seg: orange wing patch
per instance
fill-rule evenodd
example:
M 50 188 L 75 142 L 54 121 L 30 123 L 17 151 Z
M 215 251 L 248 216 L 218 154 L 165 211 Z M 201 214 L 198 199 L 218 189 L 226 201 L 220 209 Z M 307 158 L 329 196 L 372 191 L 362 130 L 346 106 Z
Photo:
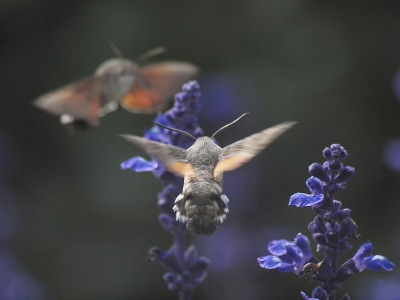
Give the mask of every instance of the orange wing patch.
M 217 177 L 221 172 L 234 170 L 235 169 L 247 162 L 252 158 L 251 156 L 237 155 L 236 156 L 232 156 L 226 159 L 222 160 L 218 162 L 214 171 L 214 177 Z
M 71 84 L 55 91 L 53 91 L 41 96 L 34 101 L 33 104 L 38 107 L 53 114 L 61 116 L 65 114 L 70 116 L 77 120 L 86 120 L 90 125 L 95 126 L 99 124 L 99 118 L 98 113 L 102 104 L 100 99 L 101 89 L 103 81 L 102 78 L 90 77 Z
M 144 89 L 141 85 L 135 82 L 129 92 L 121 99 L 120 104 L 127 110 L 131 112 L 140 113 L 152 113 L 161 109 L 164 104 L 160 96 L 160 94 L 153 89 L 149 88 Z
M 190 163 L 178 162 L 174 162 L 170 164 L 165 165 L 167 166 L 165 167 L 170 171 L 176 175 L 183 177 L 188 176 L 193 177 L 194 175 L 194 171 L 193 167 Z

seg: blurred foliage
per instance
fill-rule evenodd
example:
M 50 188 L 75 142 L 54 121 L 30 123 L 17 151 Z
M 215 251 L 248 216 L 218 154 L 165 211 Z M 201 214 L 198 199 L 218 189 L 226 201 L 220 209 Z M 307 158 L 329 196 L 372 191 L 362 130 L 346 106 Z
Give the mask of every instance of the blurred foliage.
M 91 74 L 100 63 L 112 56 L 106 44 L 112 40 L 125 56 L 133 59 L 148 49 L 162 45 L 168 46 L 169 52 L 157 58 L 186 60 L 201 66 L 204 75 L 199 80 L 203 93 L 200 126 L 209 134 L 247 110 L 251 112 L 249 117 L 218 136 L 219 145 L 224 146 L 250 134 L 286 120 L 296 120 L 300 123 L 244 167 L 225 176 L 225 191 L 231 201 L 228 218 L 212 238 L 193 238 L 201 254 L 215 260 L 215 268 L 210 267 L 209 276 L 195 292 L 195 299 L 300 299 L 300 290 L 310 294 L 314 284 L 291 275 L 260 269 L 255 258 L 266 254 L 268 241 L 274 238 L 292 238 L 298 231 L 311 237 L 306 227 L 313 217 L 312 211 L 287 206 L 290 194 L 306 191 L 307 168 L 310 163 L 323 161 L 321 150 L 333 143 L 340 143 L 350 152 L 345 164 L 356 167 L 356 176 L 340 196 L 344 206 L 352 209 L 352 216 L 360 227 L 361 239 L 355 244 L 349 258 L 362 242 L 373 240 L 375 250 L 399 265 L 399 250 L 394 247 L 400 204 L 399 176 L 384 167 L 381 157 L 382 147 L 388 139 L 400 136 L 400 108 L 392 92 L 392 77 L 400 66 L 400 1 L 358 3 L 354 1 L 92 1 L 4 1 L 0 1 L 0 89 L 2 93 L 0 127 L 14 136 L 23 152 L 23 170 L 14 187 L 23 197 L 24 218 L 19 230 L 19 258 L 30 274 L 49 287 L 57 299 L 176 299 L 176 295 L 168 291 L 162 279 L 163 269 L 158 265 L 147 264 L 143 256 L 152 245 L 169 246 L 171 239 L 157 222 L 156 192 L 161 191 L 161 184 L 151 175 L 119 170 L 121 162 L 141 152 L 116 135 L 121 133 L 142 134 L 145 128 L 151 127 L 154 116 L 133 115 L 121 110 L 106 116 L 99 128 L 70 136 L 57 119 L 29 105 L 37 96 Z M 342 285 L 341 292 L 352 294 L 361 276 Z M 241 247 L 226 247 L 233 239 L 240 240 Z M 392 275 L 376 273 L 379 278 Z

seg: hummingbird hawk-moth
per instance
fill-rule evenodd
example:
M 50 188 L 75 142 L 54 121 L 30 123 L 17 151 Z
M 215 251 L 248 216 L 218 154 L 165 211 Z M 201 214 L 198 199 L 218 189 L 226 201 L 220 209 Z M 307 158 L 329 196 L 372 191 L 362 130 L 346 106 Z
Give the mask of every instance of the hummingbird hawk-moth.
M 228 212 L 228 198 L 223 192 L 223 172 L 234 170 L 250 160 L 280 135 L 293 126 L 297 122 L 285 122 L 269 128 L 222 148 L 215 144 L 212 138 L 219 132 L 236 122 L 247 114 L 244 114 L 233 122 L 221 128 L 210 137 L 205 136 L 196 138 L 185 132 L 157 123 L 156 124 L 165 128 L 185 134 L 195 139 L 195 143 L 187 149 L 150 140 L 135 135 L 120 135 L 124 138 L 150 153 L 164 164 L 167 170 L 178 176 L 184 177 L 183 192 L 177 196 L 173 209 L 176 213 L 176 219 L 183 222 L 187 222 L 187 227 L 193 234 L 209 236 L 217 230 L 217 222 L 223 222 Z
M 165 51 L 164 47 L 155 48 L 141 55 L 135 62 L 125 59 L 112 43 L 111 49 L 117 57 L 106 61 L 97 68 L 94 75 L 45 94 L 37 98 L 32 104 L 50 113 L 60 116 L 61 124 L 72 124 L 76 127 L 83 128 L 90 126 L 98 126 L 100 122 L 99 118 L 112 111 L 116 110 L 119 102 L 122 107 L 133 113 L 154 113 L 163 108 L 167 100 L 180 90 L 183 84 L 188 81 L 194 79 L 198 72 L 198 67 L 190 63 L 169 61 L 140 66 L 139 62 Z

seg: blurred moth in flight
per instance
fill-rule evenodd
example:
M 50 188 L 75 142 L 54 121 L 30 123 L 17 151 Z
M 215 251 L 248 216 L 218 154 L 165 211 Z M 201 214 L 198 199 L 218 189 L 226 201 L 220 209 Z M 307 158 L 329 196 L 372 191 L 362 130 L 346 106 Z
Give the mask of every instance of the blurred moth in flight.
M 198 72 L 198 67 L 190 63 L 169 61 L 140 66 L 139 63 L 155 55 L 165 52 L 165 47 L 155 48 L 143 54 L 134 61 L 126 60 L 114 45 L 110 43 L 110 48 L 117 57 L 106 61 L 97 68 L 94 75 L 45 94 L 36 99 L 32 104 L 48 112 L 60 116 L 61 124 L 71 124 L 78 128 L 84 128 L 88 126 L 98 126 L 100 122 L 99 118 L 117 109 L 118 103 L 129 112 L 136 113 L 153 113 L 162 109 L 168 99 L 172 98 L 175 93 L 179 91 L 184 83 L 195 78 Z
M 156 123 L 158 125 L 168 129 L 182 133 L 194 139 L 195 143 L 187 149 L 161 143 L 132 135 L 122 135 L 122 137 L 142 148 L 161 161 L 165 166 L 167 170 L 178 176 L 184 177 L 184 184 L 182 193 L 177 197 L 173 208 L 176 213 L 176 219 L 183 222 L 187 222 L 187 227 L 193 234 L 209 236 L 217 230 L 217 222 L 223 222 L 228 212 L 228 198 L 223 192 L 223 172 L 234 170 L 250 160 L 280 135 L 293 126 L 297 122 L 284 122 L 222 148 L 215 144 L 212 138 L 222 130 L 235 123 L 247 114 L 246 113 L 231 123 L 221 128 L 210 137 L 205 136 L 197 139 L 188 133 Z

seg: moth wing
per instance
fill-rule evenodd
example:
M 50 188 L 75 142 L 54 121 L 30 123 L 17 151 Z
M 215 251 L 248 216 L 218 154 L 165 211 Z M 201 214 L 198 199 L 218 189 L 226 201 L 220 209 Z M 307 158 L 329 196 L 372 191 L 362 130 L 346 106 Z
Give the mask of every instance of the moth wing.
M 68 115 L 77 120 L 83 120 L 89 123 L 90 125 L 95 126 L 99 125 L 99 110 L 102 105 L 102 101 L 101 97 L 104 78 L 102 77 L 89 77 L 84 79 L 43 95 L 34 100 L 33 105 L 34 105 L 50 113 L 61 116 L 62 115 Z
M 141 67 L 139 71 L 139 76 L 138 80 L 135 81 L 130 90 L 120 101 L 121 106 L 127 110 L 134 113 L 153 113 L 162 109 L 165 105 L 167 100 L 173 97 L 175 93 L 179 92 L 181 89 L 183 84 L 195 78 L 199 71 L 198 67 L 192 64 L 185 62 L 162 62 Z M 139 78 L 144 82 L 140 82 Z
M 120 99 L 120 104 L 123 108 L 132 113 L 143 113 L 150 114 L 156 112 L 160 110 L 164 107 L 164 102 L 161 98 L 160 94 L 155 90 L 149 87 L 144 87 L 136 80 L 133 84 L 130 90 Z
M 233 170 L 237 168 L 250 160 L 277 138 L 279 136 L 294 125 L 297 123 L 295 122 L 284 122 L 243 139 L 236 142 L 223 148 L 221 154 L 221 159 L 217 164 L 214 173 L 214 177 L 218 176 L 221 172 Z
M 148 151 L 152 155 L 159 159 L 164 165 L 167 169 L 176 175 L 183 177 L 186 175 L 193 174 L 194 172 L 193 166 L 187 161 L 187 154 L 186 150 L 182 148 L 153 141 L 138 136 L 132 135 L 120 135 L 122 137 L 138 146 L 138 147 Z

